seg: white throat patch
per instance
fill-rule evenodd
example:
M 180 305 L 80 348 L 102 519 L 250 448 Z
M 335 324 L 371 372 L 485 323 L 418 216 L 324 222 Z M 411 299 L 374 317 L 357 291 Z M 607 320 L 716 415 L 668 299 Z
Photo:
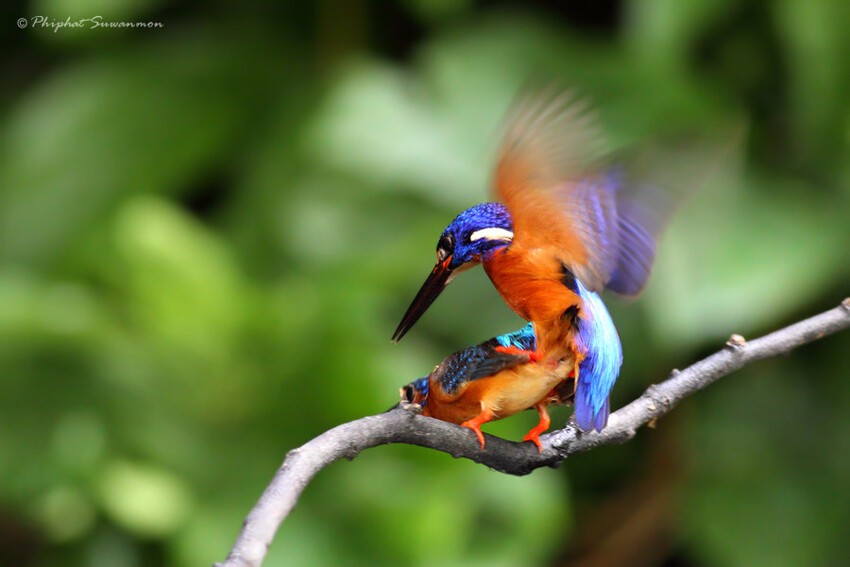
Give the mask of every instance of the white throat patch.
M 505 229 L 492 227 L 475 231 L 470 236 L 470 241 L 473 242 L 481 239 L 492 240 L 502 240 L 511 241 L 513 237 L 513 232 Z

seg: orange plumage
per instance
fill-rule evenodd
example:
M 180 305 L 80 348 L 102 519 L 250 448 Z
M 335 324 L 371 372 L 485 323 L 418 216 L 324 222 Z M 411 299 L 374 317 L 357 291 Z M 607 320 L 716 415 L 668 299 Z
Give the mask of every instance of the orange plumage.
M 599 294 L 606 287 L 624 295 L 637 295 L 645 284 L 655 255 L 654 233 L 660 218 L 630 195 L 623 176 L 608 172 L 604 163 L 600 131 L 587 106 L 567 93 L 552 92 L 521 99 L 509 118 L 499 153 L 493 183 L 494 196 L 502 203 L 487 203 L 467 209 L 454 219 L 439 238 L 437 264 L 400 323 L 393 339 L 400 339 L 456 274 L 480 262 L 508 306 L 524 319 L 531 321 L 537 340 L 533 358 L 541 360 L 538 369 L 523 369 L 524 377 L 511 372 L 468 385 L 459 397 L 443 399 L 436 395 L 430 414 L 452 422 L 462 418 L 477 426 L 492 417 L 534 406 L 541 412 L 541 426 L 549 421 L 544 408 L 549 401 L 569 397 L 563 386 L 568 379 L 574 377 L 577 419 L 581 428 L 604 428 L 609 411 L 608 395 L 619 372 L 623 354 L 617 333 Z M 569 370 L 552 375 L 552 369 L 567 366 Z
M 586 317 L 582 298 L 574 286 L 564 282 L 576 277 L 584 278 L 590 291 L 599 291 L 610 278 L 614 262 L 599 236 L 607 228 L 599 224 L 615 223 L 615 199 L 602 185 L 589 181 L 599 176 L 595 170 L 602 155 L 599 130 L 586 107 L 565 92 L 522 100 L 509 119 L 495 172 L 494 195 L 506 205 L 513 221 L 513 238 L 509 246 L 484 255 L 480 259 L 489 277 L 510 308 L 520 316 L 533 323 L 538 342 L 538 350 L 548 360 L 559 360 L 568 356 L 573 357 L 575 377 L 585 354 L 574 339 L 577 328 L 573 317 Z
M 523 329 L 456 352 L 442 361 L 428 377 L 413 382 L 402 390 L 402 398 L 409 402 L 422 404 L 422 415 L 462 425 L 475 431 L 483 449 L 485 443 L 480 428 L 486 422 L 507 417 L 530 407 L 537 407 L 541 422 L 525 436 L 524 440 L 532 441 L 540 448 L 539 434 L 548 429 L 549 419 L 546 407 L 553 401 L 560 399 L 554 388 L 565 381 L 572 368 L 572 361 L 544 362 L 533 361 L 528 349 L 533 349 L 536 343 L 531 324 Z

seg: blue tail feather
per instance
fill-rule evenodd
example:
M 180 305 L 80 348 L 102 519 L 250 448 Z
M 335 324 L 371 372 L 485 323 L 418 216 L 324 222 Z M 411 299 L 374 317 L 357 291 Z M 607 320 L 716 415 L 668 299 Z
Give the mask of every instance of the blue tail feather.
M 574 404 L 576 420 L 580 428 L 585 431 L 595 430 L 600 431 L 605 427 L 610 411 L 609 395 L 618 376 L 622 361 L 622 347 L 614 324 L 600 296 L 585 289 L 579 281 L 579 293 L 584 301 L 585 317 L 579 319 L 578 337 L 580 345 L 586 352 L 586 356 L 579 366 L 579 376 Z

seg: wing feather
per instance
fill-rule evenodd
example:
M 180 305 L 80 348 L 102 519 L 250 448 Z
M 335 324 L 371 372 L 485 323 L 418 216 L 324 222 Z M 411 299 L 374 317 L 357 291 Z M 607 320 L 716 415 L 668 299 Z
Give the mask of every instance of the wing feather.
M 534 249 L 551 251 L 554 260 L 568 267 L 588 290 L 598 292 L 607 286 L 616 292 L 628 295 L 636 294 L 643 288 L 655 256 L 655 235 L 661 223 L 653 223 L 649 215 L 641 216 L 641 207 L 630 202 L 629 191 L 622 191 L 625 180 L 624 175 L 608 171 L 609 159 L 604 148 L 602 130 L 588 103 L 570 92 L 558 92 L 550 89 L 539 94 L 522 97 L 508 118 L 494 176 L 494 196 L 506 204 L 513 219 L 514 229 L 513 245 L 529 253 Z
M 445 358 L 432 373 L 431 378 L 439 381 L 446 392 L 453 395 L 465 383 L 495 375 L 500 372 L 529 362 L 529 356 L 522 354 L 503 353 L 495 350 L 496 339 L 492 339 L 483 343 L 463 349 Z

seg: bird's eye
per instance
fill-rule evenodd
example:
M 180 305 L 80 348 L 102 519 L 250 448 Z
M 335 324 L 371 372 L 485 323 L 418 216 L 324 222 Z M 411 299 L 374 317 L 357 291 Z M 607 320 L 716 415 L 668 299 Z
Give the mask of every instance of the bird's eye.
M 407 385 L 404 389 L 403 393 L 405 401 L 409 403 L 413 403 L 415 395 L 415 391 L 412 385 Z
M 454 244 L 454 240 L 451 234 L 446 234 L 441 237 L 439 241 L 437 246 L 437 250 L 438 262 L 444 261 L 447 257 L 453 253 Z

